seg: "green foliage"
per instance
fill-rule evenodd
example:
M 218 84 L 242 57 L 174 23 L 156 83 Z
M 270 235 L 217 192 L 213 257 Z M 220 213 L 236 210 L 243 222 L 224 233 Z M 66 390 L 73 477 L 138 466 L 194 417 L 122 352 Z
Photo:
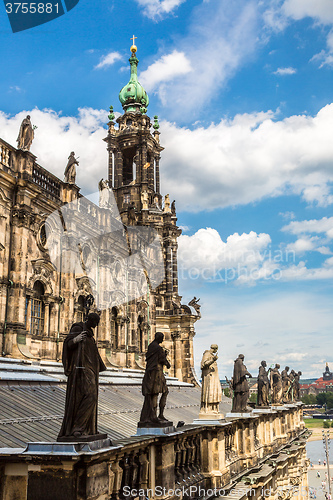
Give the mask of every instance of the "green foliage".
M 329 428 L 330 427 L 330 423 L 328 421 L 324 421 L 323 423 L 323 427 L 325 428 Z
M 231 393 L 230 388 L 225 388 L 224 391 L 224 395 L 229 398 L 231 397 Z
M 324 405 L 326 404 L 328 409 L 329 409 L 333 408 L 333 393 L 331 392 L 324 392 L 326 393 L 321 393 L 316 396 L 317 404 Z
M 253 403 L 256 403 L 257 401 L 257 395 L 256 393 L 252 393 L 250 396 L 249 401 Z
M 317 400 L 316 396 L 312 394 L 307 394 L 309 395 L 304 395 L 301 400 L 306 405 L 313 405 L 317 404 Z
M 333 427 L 333 420 L 331 423 L 331 427 Z

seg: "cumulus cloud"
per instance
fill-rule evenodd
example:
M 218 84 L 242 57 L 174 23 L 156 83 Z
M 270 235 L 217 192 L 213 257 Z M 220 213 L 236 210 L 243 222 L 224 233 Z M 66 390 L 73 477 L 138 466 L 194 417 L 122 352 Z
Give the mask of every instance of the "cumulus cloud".
M 253 231 L 239 235 L 237 232 L 229 236 L 225 243 L 221 238 L 218 232 L 212 228 L 201 229 L 198 230 L 193 236 L 181 235 L 178 242 L 179 247 L 178 258 L 178 266 L 180 273 L 185 274 L 194 279 L 200 277 L 205 280 L 210 280 L 227 282 L 237 279 L 243 283 L 243 275 L 250 278 L 255 271 L 256 280 L 273 272 L 273 266 L 268 262 L 266 253 L 271 240 L 270 236 L 264 233 L 258 234 Z
M 140 81 L 147 91 L 149 91 L 155 88 L 159 85 L 174 79 L 179 76 L 184 75 L 192 71 L 190 62 L 183 52 L 179 52 L 175 49 L 171 54 L 165 55 L 151 65 L 144 71 L 140 73 L 139 77 Z M 164 88 L 164 93 L 165 91 L 165 85 Z
M 106 68 L 114 64 L 117 60 L 121 60 L 122 58 L 121 54 L 117 52 L 111 52 L 101 58 L 99 63 L 95 66 L 95 69 L 99 69 Z
M 281 231 L 287 232 L 291 234 L 297 235 L 304 234 L 319 234 L 324 233 L 329 239 L 333 239 L 333 217 L 324 217 L 321 219 L 315 219 L 299 221 L 293 221 L 283 227 Z
M 200 127 L 192 130 L 166 122 L 161 123 L 161 141 L 166 148 L 163 154 L 163 166 L 161 170 L 164 188 L 177 199 L 179 208 L 195 211 L 250 203 L 267 197 L 278 196 L 282 194 L 298 194 L 309 203 L 326 206 L 333 202 L 330 187 L 333 177 L 331 166 L 333 155 L 333 143 L 331 139 L 331 131 L 333 127 L 333 105 L 327 105 L 314 117 L 303 115 L 289 117 L 279 121 L 273 112 L 236 115 L 232 120 L 223 120 L 206 128 Z
M 162 18 L 166 15 L 171 13 L 177 9 L 180 5 L 187 0 L 136 0 L 139 6 L 143 8 L 143 13 L 149 18 L 154 20 L 158 20 Z
M 38 127 L 35 133 L 35 138 L 32 145 L 32 151 L 37 157 L 37 162 L 45 168 L 62 179 L 70 151 L 74 151 L 79 158 L 80 165 L 77 170 L 77 183 L 88 192 L 96 191 L 98 182 L 102 177 L 106 178 L 107 166 L 107 154 L 105 144 L 102 140 L 108 133 L 102 126 L 107 122 L 107 111 L 88 108 L 78 109 L 78 116 L 64 116 L 51 110 L 43 110 L 35 109 L 27 111 L 23 111 L 12 117 L 0 112 L 0 123 L 1 137 L 9 143 L 16 147 L 16 141 L 21 121 L 30 113 L 32 123 Z
M 333 13 L 332 4 L 331 0 L 285 0 L 283 5 L 283 9 L 287 16 L 291 17 L 296 20 L 300 20 L 306 17 L 311 17 L 318 20 L 321 24 L 329 24 L 333 23 Z
M 297 71 L 295 68 L 291 67 L 287 67 L 283 68 L 278 68 L 273 74 L 282 76 L 295 74 Z
M 333 173 L 331 167 L 333 155 L 333 145 L 330 132 L 333 127 L 333 105 L 328 105 L 315 116 L 294 116 L 278 121 L 272 112 L 237 115 L 231 120 L 223 120 L 206 128 L 199 127 L 192 130 L 167 122 L 160 122 L 161 143 L 165 149 L 161 159 L 162 192 L 171 194 L 179 210 L 199 211 L 247 204 L 269 197 L 290 194 L 300 195 L 308 202 L 325 206 L 333 202 L 329 184 L 333 181 Z M 32 122 L 38 126 L 32 148 L 42 166 L 61 177 L 70 151 L 74 150 L 80 158 L 77 181 L 83 189 L 93 191 L 91 185 L 107 173 L 107 153 L 103 139 L 106 135 L 107 111 L 89 108 L 81 108 L 76 116 L 64 116 L 51 110 L 28 110 L 11 117 L 0 112 L 0 126 L 2 138 L 15 146 L 20 123 L 27 114 L 32 115 Z

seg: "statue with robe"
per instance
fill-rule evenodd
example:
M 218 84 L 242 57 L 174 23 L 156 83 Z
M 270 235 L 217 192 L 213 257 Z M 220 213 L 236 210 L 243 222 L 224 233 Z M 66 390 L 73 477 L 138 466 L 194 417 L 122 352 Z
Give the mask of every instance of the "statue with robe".
M 145 189 L 145 191 L 142 191 L 141 195 L 141 199 L 142 209 L 144 210 L 148 210 L 148 204 L 149 196 L 148 198 L 148 193 Z
M 280 372 L 279 373 L 280 365 L 276 363 L 274 368 L 271 372 L 272 390 L 272 404 L 281 404 L 282 398 L 282 378 Z
M 234 369 L 232 382 L 233 386 L 234 396 L 233 394 L 232 413 L 240 413 L 247 412 L 247 404 L 249 397 L 249 386 L 247 378 L 248 377 L 252 378 L 252 375 L 248 372 L 246 367 L 244 364 L 244 355 L 240 353 L 238 357 L 234 363 Z
M 17 140 L 18 144 L 18 149 L 20 149 L 24 151 L 30 151 L 30 149 L 32 142 L 34 138 L 34 128 L 31 123 L 30 119 L 30 115 L 26 115 L 28 116 L 22 121 L 20 128 L 19 133 Z
M 290 402 L 292 397 L 291 388 L 292 384 L 292 380 L 289 374 L 288 375 L 289 368 L 287 365 L 284 370 L 281 372 L 282 382 L 282 398 L 283 402 Z
M 160 345 L 164 339 L 164 334 L 160 332 L 156 332 L 154 341 L 149 344 L 146 356 L 146 367 L 142 385 L 142 393 L 144 397 L 144 401 L 139 423 L 137 427 L 159 427 L 172 426 L 172 422 L 168 421 L 165 417 L 164 413 L 168 392 L 166 381 L 163 371 L 164 366 L 170 369 L 170 364 L 167 358 L 167 351 Z M 158 405 L 158 395 L 161 394 L 160 400 Z M 157 409 L 159 405 L 159 413 L 157 416 Z
M 171 212 L 170 204 L 171 205 L 169 194 L 166 194 L 164 200 L 164 212 L 168 213 L 172 213 Z
M 221 384 L 218 373 L 217 361 L 218 357 L 217 355 L 218 345 L 216 344 L 211 344 L 210 350 L 206 350 L 203 354 L 201 362 L 202 378 L 201 403 L 200 418 L 211 418 L 213 414 L 219 415 L 219 404 L 222 399 L 222 395 Z
M 64 342 L 62 360 L 65 374 L 68 378 L 67 382 L 65 412 L 61 429 L 58 436 L 58 441 L 79 440 L 98 435 L 97 424 L 98 388 L 99 372 L 107 370 L 99 354 L 97 346 L 94 338 L 93 329 L 99 324 L 100 316 L 96 313 L 89 313 L 86 322 L 74 323 Z
M 268 376 L 270 369 L 266 370 L 267 365 L 266 361 L 262 361 L 259 368 L 259 372 L 257 382 L 258 389 L 257 392 L 257 406 L 265 407 L 269 406 L 269 396 L 270 382 Z
M 299 401 L 300 399 L 300 378 L 302 374 L 301 370 L 296 373 L 295 371 L 294 382 L 294 399 L 295 401 Z
M 109 185 L 108 181 L 102 178 L 99 183 L 98 188 L 99 186 L 99 206 L 100 208 L 104 208 L 106 209 L 110 207 L 110 194 Z
M 76 176 L 76 168 L 79 164 L 79 163 L 75 157 L 75 153 L 71 152 L 69 157 L 68 158 L 68 162 L 64 172 L 65 182 L 71 184 L 75 184 Z

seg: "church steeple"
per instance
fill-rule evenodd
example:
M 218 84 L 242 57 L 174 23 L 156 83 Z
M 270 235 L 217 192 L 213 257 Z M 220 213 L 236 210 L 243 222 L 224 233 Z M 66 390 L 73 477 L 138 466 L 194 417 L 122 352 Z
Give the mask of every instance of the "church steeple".
M 162 204 L 162 198 L 160 191 L 159 161 L 161 152 L 164 148 L 160 146 L 159 139 L 160 134 L 159 130 L 158 117 L 154 117 L 153 124 L 146 114 L 149 99 L 147 94 L 138 80 L 137 75 L 138 60 L 136 56 L 137 48 L 134 44 L 135 38 L 133 35 L 132 55 L 129 60 L 131 69 L 130 81 L 121 90 L 118 96 L 125 112 L 116 121 L 119 125 L 118 130 L 115 126 L 113 108 L 110 107 L 108 136 L 104 139 L 108 143 L 109 161 L 109 184 L 113 189 L 119 210 L 126 225 L 135 212 L 137 222 L 146 223 L 148 215 L 151 210 L 161 210 Z
M 125 112 L 139 112 L 143 114 L 147 113 L 147 108 L 149 104 L 149 98 L 146 92 L 143 87 L 138 80 L 137 72 L 137 68 L 139 61 L 136 56 L 137 48 L 134 42 L 135 38 L 133 34 L 133 44 L 131 47 L 131 52 L 132 54 L 129 60 L 131 69 L 131 73 L 129 83 L 123 87 L 119 94 L 119 99 Z

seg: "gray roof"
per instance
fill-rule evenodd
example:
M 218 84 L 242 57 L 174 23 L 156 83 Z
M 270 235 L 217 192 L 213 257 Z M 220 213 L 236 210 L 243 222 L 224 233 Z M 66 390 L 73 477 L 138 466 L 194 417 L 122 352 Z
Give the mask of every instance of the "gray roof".
M 25 447 L 28 442 L 54 441 L 58 434 L 62 421 L 64 410 L 66 386 L 62 366 L 58 363 L 46 362 L 34 363 L 4 358 L 0 358 L 0 448 L 16 448 Z M 106 433 L 114 440 L 123 440 L 135 434 L 141 411 L 143 400 L 141 392 L 142 370 L 115 370 L 109 369 L 100 376 L 98 432 Z M 201 389 L 190 384 L 183 383 L 172 377 L 167 377 L 169 392 L 166 409 L 166 415 L 176 425 L 178 421 L 183 421 L 187 424 L 191 424 L 198 416 L 200 408 L 200 397 Z M 231 410 L 230 400 L 224 397 L 220 406 L 221 412 L 225 414 Z

